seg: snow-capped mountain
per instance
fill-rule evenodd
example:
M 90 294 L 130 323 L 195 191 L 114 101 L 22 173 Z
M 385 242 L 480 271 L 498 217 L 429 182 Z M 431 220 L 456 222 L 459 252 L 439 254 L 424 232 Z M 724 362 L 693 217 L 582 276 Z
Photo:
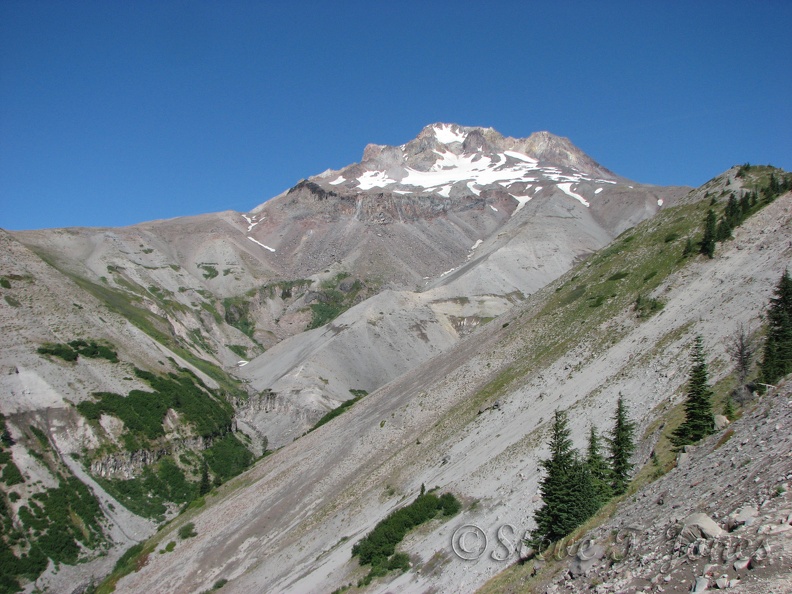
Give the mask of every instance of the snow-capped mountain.
M 538 132 L 525 139 L 504 137 L 492 128 L 464 127 L 459 125 L 438 123 L 425 127 L 415 139 L 398 147 L 370 144 L 365 149 L 362 162 L 337 171 L 328 171 L 310 180 L 327 190 L 359 192 L 388 192 L 409 196 L 437 195 L 445 198 L 474 195 L 479 196 L 486 190 L 506 192 L 515 200 L 518 209 L 543 190 L 548 191 L 555 187 L 585 205 L 609 184 L 615 184 L 619 178 L 589 158 L 566 139 L 544 132 Z

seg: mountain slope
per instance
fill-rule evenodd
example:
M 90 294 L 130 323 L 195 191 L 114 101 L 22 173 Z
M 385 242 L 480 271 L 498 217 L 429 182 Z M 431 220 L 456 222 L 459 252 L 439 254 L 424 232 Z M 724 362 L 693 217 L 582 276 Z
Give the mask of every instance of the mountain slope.
M 637 290 L 638 272 L 628 281 L 589 281 L 589 289 L 566 285 L 557 295 L 544 287 L 584 260 L 593 267 L 613 237 L 686 199 L 687 189 L 640 186 L 606 171 L 565 140 L 543 133 L 523 140 L 504 138 L 492 130 L 433 124 L 403 147 L 368 147 L 362 163 L 304 181 L 248 214 L 229 212 L 148 223 L 120 229 L 68 229 L 2 234 L 5 250 L 0 273 L 3 345 L 0 411 L 15 443 L 10 454 L 25 483 L 4 484 L 3 495 L 14 518 L 25 517 L 38 497 L 60 498 L 59 484 L 77 478 L 89 486 L 97 503 L 97 541 L 80 541 L 80 520 L 65 520 L 72 538 L 84 544 L 77 566 L 56 557 L 38 581 L 45 589 L 104 575 L 126 545 L 153 532 L 155 521 L 172 518 L 185 505 L 217 501 L 197 496 L 240 472 L 268 448 L 286 446 L 262 465 L 282 474 L 284 491 L 261 491 L 275 513 L 270 537 L 280 562 L 273 574 L 268 561 L 249 575 L 281 588 L 297 579 L 287 527 L 312 516 L 314 507 L 332 505 L 344 510 L 356 534 L 413 489 L 413 476 L 448 483 L 459 468 L 453 440 L 509 379 L 520 378 L 535 368 L 517 362 L 527 352 L 559 355 L 583 334 L 572 332 L 560 343 L 548 343 L 559 326 L 539 326 L 523 336 L 525 321 L 554 299 L 570 299 L 604 325 L 621 299 L 615 289 Z M 50 533 L 20 520 L 10 535 L 16 555 L 36 555 L 37 538 Z M 345 430 L 321 428 L 291 444 L 329 410 L 362 391 L 371 392 L 330 426 Z M 234 535 L 223 548 L 223 571 L 236 578 L 259 561 L 234 549 Z M 167 581 L 176 589 L 207 577 L 188 574 L 191 561 Z M 335 579 L 349 570 L 343 546 L 332 552 Z M 513 436 L 526 434 L 538 420 L 516 415 Z M 654 252 L 680 248 L 678 240 L 652 238 Z M 323 496 L 322 501 L 293 498 L 308 488 Z M 303 478 L 291 475 L 302 458 L 311 469 Z M 338 538 L 338 524 L 320 528 Z M 256 551 L 258 541 L 249 540 L 242 549 Z M 196 548 L 203 538 L 178 543 Z M 251 519 L 244 531 L 263 529 Z M 325 584 L 314 571 L 308 582 Z M 642 289 L 656 288 L 660 275 Z
M 694 334 L 703 334 L 715 381 L 728 373 L 722 345 L 735 328 L 722 321 L 747 322 L 758 318 L 779 275 L 792 256 L 788 239 L 792 225 L 792 198 L 788 193 L 747 221 L 721 249 L 715 260 L 679 261 L 684 237 L 697 229 L 691 222 L 702 220 L 709 204 L 700 202 L 666 212 L 629 233 L 581 267 L 529 298 L 524 306 L 487 325 L 446 352 L 364 398 L 339 418 L 279 451 L 225 489 L 200 512 L 183 520 L 194 522 L 198 536 L 177 546 L 171 557 L 150 554 L 148 565 L 120 582 L 125 591 L 143 591 L 158 583 L 173 591 L 200 590 L 220 578 L 230 580 L 223 591 L 326 591 L 354 581 L 363 575 L 350 558 L 350 547 L 393 508 L 416 494 L 422 483 L 452 491 L 470 504 L 459 521 L 433 525 L 404 545 L 421 570 L 375 584 L 372 591 L 471 590 L 502 566 L 487 555 L 472 563 L 454 559 L 449 540 L 457 524 L 470 521 L 493 529 L 505 521 L 525 530 L 534 507 L 545 424 L 557 407 L 569 409 L 574 435 L 581 441 L 590 422 L 605 423 L 620 391 L 641 427 L 646 427 L 662 407 L 677 400 L 686 376 L 689 344 Z M 645 320 L 637 318 L 631 304 L 640 293 L 665 300 L 663 312 Z M 152 542 L 155 549 L 170 538 L 167 531 Z M 476 414 L 497 398 L 499 406 Z M 640 449 L 648 456 L 650 441 Z

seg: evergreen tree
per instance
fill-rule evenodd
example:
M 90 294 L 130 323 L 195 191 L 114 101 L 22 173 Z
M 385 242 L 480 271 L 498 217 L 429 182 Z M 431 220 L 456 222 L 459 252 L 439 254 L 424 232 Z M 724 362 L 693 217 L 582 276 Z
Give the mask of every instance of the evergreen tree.
M 209 480 L 208 470 L 208 466 L 206 460 L 203 461 L 201 479 L 199 485 L 199 496 L 207 494 L 211 489 L 211 484 Z
M 690 237 L 688 237 L 685 244 L 682 255 L 684 257 L 682 258 L 690 256 L 694 252 L 694 248 L 693 243 Z
M 708 373 L 703 346 L 702 336 L 698 335 L 695 340 L 692 356 L 693 367 L 690 371 L 687 396 L 684 404 L 685 414 L 685 420 L 672 434 L 671 441 L 678 447 L 694 443 L 715 432 L 715 428 L 711 402 L 712 394 L 708 381 Z
M 711 208 L 706 216 L 704 235 L 701 241 L 700 248 L 700 252 L 710 258 L 713 258 L 715 249 L 715 244 L 717 233 L 717 221 L 715 213 Z
M 740 200 L 740 219 L 744 221 L 747 217 L 751 209 L 750 193 L 745 193 L 747 194 L 743 194 Z
M 729 421 L 733 421 L 735 417 L 735 412 L 734 407 L 733 400 L 730 395 L 726 401 L 724 405 L 724 410 L 723 414 Z
M 792 372 L 792 279 L 787 268 L 782 275 L 771 299 L 767 315 L 768 323 L 768 330 L 763 352 L 763 357 L 760 367 L 760 376 L 763 382 L 773 384 L 779 379 Z
M 724 217 L 732 229 L 740 224 L 740 207 L 737 200 L 736 195 L 733 193 L 731 194 L 724 212 Z
M 617 403 L 617 407 L 614 416 L 614 425 L 609 443 L 610 447 L 611 483 L 613 494 L 620 495 L 627 490 L 633 465 L 629 462 L 634 450 L 634 435 L 635 423 L 629 420 L 626 406 L 620 393 Z
M 567 415 L 564 411 L 556 411 L 549 444 L 550 457 L 540 463 L 546 473 L 540 483 L 540 490 L 543 501 L 542 506 L 535 512 L 534 517 L 537 527 L 531 534 L 530 542 L 533 547 L 539 549 L 544 547 L 568 534 L 596 512 L 599 506 L 597 494 L 588 468 L 572 447 Z
M 732 232 L 733 228 L 728 218 L 724 216 L 719 222 L 717 226 L 716 233 L 716 241 L 721 242 L 732 238 Z
M 601 450 L 600 439 L 595 427 L 592 425 L 590 430 L 586 462 L 600 506 L 609 500 L 613 494 L 610 483 L 611 479 L 611 474 L 608 462 L 602 454 Z

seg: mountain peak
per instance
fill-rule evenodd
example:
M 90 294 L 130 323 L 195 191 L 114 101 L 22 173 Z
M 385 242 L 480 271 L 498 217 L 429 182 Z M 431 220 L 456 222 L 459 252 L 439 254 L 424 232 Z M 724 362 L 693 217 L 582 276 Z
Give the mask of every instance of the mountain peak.
M 602 191 L 597 185 L 614 183 L 619 178 L 601 166 L 565 138 L 544 131 L 533 133 L 527 138 L 506 137 L 492 127 L 463 126 L 455 123 L 437 122 L 424 127 L 415 138 L 400 146 L 370 144 L 366 146 L 360 163 L 350 165 L 330 175 L 315 176 L 310 180 L 325 190 L 340 193 L 388 193 L 403 196 L 476 197 L 485 191 L 510 194 L 517 200 L 528 200 L 544 189 L 556 188 L 589 207 L 590 198 Z M 584 192 L 577 192 L 578 185 Z

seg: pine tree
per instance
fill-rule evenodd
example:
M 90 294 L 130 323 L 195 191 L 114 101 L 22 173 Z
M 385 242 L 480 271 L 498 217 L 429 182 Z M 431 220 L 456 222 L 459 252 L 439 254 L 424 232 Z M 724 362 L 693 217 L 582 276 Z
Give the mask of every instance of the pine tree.
M 745 193 L 747 194 L 743 194 L 740 200 L 740 217 L 741 221 L 746 219 L 750 212 L 751 208 L 751 204 L 750 193 Z
M 635 423 L 629 420 L 627 408 L 620 393 L 619 395 L 616 411 L 614 415 L 614 426 L 609 440 L 610 450 L 610 461 L 612 477 L 611 484 L 613 494 L 620 495 L 627 490 L 633 465 L 629 462 L 634 450 L 634 435 Z
M 678 447 L 694 443 L 715 432 L 715 428 L 711 402 L 712 394 L 708 381 L 708 373 L 703 346 L 702 336 L 698 335 L 695 340 L 692 356 L 693 365 L 689 377 L 687 398 L 684 404 L 685 414 L 685 420 L 672 434 L 671 441 Z
M 683 257 L 687 257 L 694 253 L 694 249 L 693 243 L 690 237 L 688 237 L 685 244 L 682 255 Z
M 723 414 L 729 421 L 733 421 L 735 419 L 736 413 L 735 413 L 733 400 L 731 396 L 729 396 L 726 401 L 724 405 L 724 410 Z
M 554 418 L 549 445 L 550 457 L 540 463 L 546 474 L 540 482 L 540 490 L 543 501 L 542 506 L 535 512 L 534 517 L 537 527 L 531 534 L 530 543 L 535 548 L 540 549 L 565 536 L 594 514 L 599 507 L 597 495 L 589 470 L 572 447 L 567 415 L 564 411 L 556 411 Z
M 204 460 L 202 467 L 202 471 L 201 478 L 199 485 L 199 496 L 207 494 L 211 489 L 211 485 L 209 479 L 207 462 Z
M 700 248 L 700 252 L 710 258 L 714 258 L 715 245 L 717 233 L 717 219 L 714 211 L 710 209 L 706 217 L 704 235 L 701 241 Z
M 719 222 L 717 226 L 716 233 L 716 241 L 721 242 L 732 238 L 732 232 L 733 228 L 731 224 L 729 219 L 724 216 Z
M 732 229 L 740 224 L 740 207 L 735 194 L 732 193 L 729 199 L 726 207 L 724 211 L 724 217 L 728 222 Z
M 773 384 L 779 379 L 792 372 L 792 279 L 787 268 L 782 275 L 771 299 L 767 315 L 768 323 L 768 330 L 763 352 L 763 357 L 760 367 L 760 376 L 763 382 Z
M 602 454 L 601 450 L 600 439 L 595 427 L 592 424 L 590 430 L 586 462 L 594 487 L 598 497 L 598 503 L 601 505 L 608 501 L 612 495 L 611 482 L 611 474 L 608 462 Z

